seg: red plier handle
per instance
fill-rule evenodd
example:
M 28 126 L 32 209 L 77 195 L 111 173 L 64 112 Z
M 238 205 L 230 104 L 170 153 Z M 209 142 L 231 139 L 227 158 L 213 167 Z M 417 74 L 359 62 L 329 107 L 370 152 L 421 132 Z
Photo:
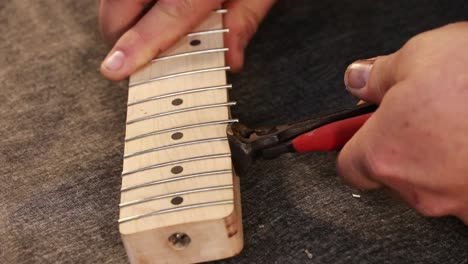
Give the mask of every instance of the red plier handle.
M 284 125 L 277 126 L 266 136 L 255 134 L 250 136 L 252 145 L 261 153 L 261 157 L 268 159 L 272 159 L 286 152 L 328 151 L 341 149 L 346 143 L 360 128 L 377 108 L 379 106 L 372 104 L 362 104 L 351 108 L 345 109 L 326 115 L 311 118 L 301 121 Z M 255 146 L 262 145 L 259 147 Z
M 234 164 L 236 171 L 243 173 L 257 158 L 269 159 L 273 159 L 285 153 L 292 152 L 323 151 L 337 150 L 342 148 L 346 143 L 367 120 L 378 106 L 370 104 L 364 104 L 339 111 L 326 115 L 306 119 L 301 121 L 272 127 L 251 129 L 240 123 L 233 123 L 228 126 L 227 133 Z
M 353 117 L 328 124 L 301 135 L 292 140 L 292 145 L 295 151 L 302 153 L 302 152 L 317 151 L 325 151 L 338 150 L 342 148 L 362 126 L 370 117 L 372 113 L 362 115 Z

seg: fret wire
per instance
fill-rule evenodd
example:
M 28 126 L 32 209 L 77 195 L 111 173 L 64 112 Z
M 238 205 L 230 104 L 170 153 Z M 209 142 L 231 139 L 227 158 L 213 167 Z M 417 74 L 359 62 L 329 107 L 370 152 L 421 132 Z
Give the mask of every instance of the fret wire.
M 216 30 L 211 30 L 195 32 L 189 33 L 187 36 L 189 37 L 201 35 L 213 34 L 222 33 L 228 33 L 229 31 L 229 29 L 214 29 Z
M 136 152 L 125 155 L 124 154 L 124 159 L 127 158 L 135 157 L 136 156 L 145 154 L 162 150 L 180 147 L 198 144 L 220 141 L 226 141 L 228 137 L 215 137 L 217 138 L 212 138 L 202 139 L 185 142 L 174 144 L 159 147 L 155 148 L 151 148 L 146 150 Z
M 119 204 L 120 209 L 121 208 L 126 207 L 134 205 L 148 202 L 162 199 L 177 196 L 191 194 L 195 193 L 208 192 L 212 191 L 221 190 L 232 189 L 234 185 L 223 185 L 221 186 L 217 186 L 201 188 L 183 191 L 176 192 L 162 195 L 155 196 L 137 200 L 132 201 Z
M 164 56 L 156 58 L 151 61 L 153 63 L 160 61 L 176 58 L 178 58 L 188 56 L 213 53 L 222 52 L 226 52 L 230 49 L 228 48 L 216 48 L 214 49 L 209 49 L 196 51 L 181 53 L 172 55 Z
M 174 96 L 187 94 L 201 92 L 214 90 L 221 89 L 230 89 L 232 88 L 232 84 L 228 84 L 228 85 L 215 86 L 198 88 L 187 90 L 176 92 L 164 94 L 140 100 L 130 103 L 127 104 L 127 106 L 131 106 L 155 100 L 157 100 Z
M 136 189 L 147 187 L 164 183 L 182 180 L 195 178 L 207 176 L 221 175 L 224 174 L 232 174 L 232 170 L 230 169 L 228 170 L 223 170 L 207 172 L 198 173 L 181 176 L 173 177 L 159 180 L 153 181 L 146 183 L 132 186 L 124 188 L 121 189 L 121 192 L 124 192 Z
M 226 66 L 222 67 L 218 67 L 203 69 L 189 71 L 172 74 L 167 75 L 148 79 L 149 80 L 141 81 L 129 84 L 129 88 L 131 88 L 140 85 L 157 81 L 172 78 L 195 74 L 202 73 L 217 71 L 223 71 L 230 70 L 230 66 Z
M 172 157 L 167 159 L 170 160 L 179 158 L 180 160 L 166 162 L 167 160 L 148 160 L 148 163 L 144 164 L 136 164 L 134 165 L 142 166 L 154 163 L 160 163 L 136 169 L 133 169 L 138 166 L 133 166 L 132 170 L 122 172 L 122 176 L 136 174 L 135 177 L 140 176 L 148 176 L 152 173 L 158 172 L 171 174 L 169 171 L 173 164 L 192 165 L 191 161 L 195 165 L 199 165 L 199 163 L 209 163 L 208 168 L 204 168 L 207 172 L 174 177 L 155 181 L 154 179 L 150 179 L 149 182 L 141 184 L 129 181 L 128 184 L 138 184 L 130 187 L 122 188 L 122 192 L 136 189 L 174 181 L 199 177 L 207 176 L 207 178 L 199 178 L 203 180 L 208 180 L 207 184 L 212 187 L 199 188 L 197 189 L 192 189 L 200 186 L 191 186 L 188 184 L 183 188 L 184 182 L 177 182 L 174 184 L 181 184 L 180 192 L 167 193 L 167 191 L 162 193 L 151 193 L 152 197 L 141 199 L 141 197 L 133 197 L 138 198 L 133 201 L 124 201 L 118 206 L 122 208 L 135 205 L 135 209 L 140 207 L 136 204 L 145 203 L 140 206 L 142 207 L 148 207 L 151 203 L 146 204 L 146 202 L 153 201 L 156 203 L 170 201 L 170 199 L 179 195 L 189 195 L 198 196 L 197 193 L 202 193 L 203 197 L 210 197 L 211 191 L 215 192 L 223 189 L 222 194 L 229 193 L 229 197 L 221 198 L 217 198 L 213 197 L 212 199 L 207 198 L 209 201 L 190 201 L 187 198 L 182 205 L 177 206 L 173 206 L 169 203 L 165 206 L 154 208 L 146 208 L 150 211 L 142 212 L 137 210 L 129 212 L 123 211 L 123 217 L 117 221 L 120 224 L 124 224 L 128 222 L 141 219 L 154 220 L 159 220 L 156 218 L 148 218 L 149 217 L 181 211 L 179 214 L 186 213 L 192 213 L 196 214 L 211 210 L 220 210 L 225 211 L 225 209 L 230 209 L 234 203 L 234 201 L 231 195 L 231 191 L 235 186 L 229 181 L 221 182 L 217 183 L 216 179 L 223 179 L 227 180 L 230 172 L 232 176 L 232 169 L 227 170 L 215 171 L 210 172 L 213 168 L 211 164 L 214 162 L 221 161 L 220 168 L 224 169 L 230 165 L 231 160 L 228 159 L 231 155 L 229 150 L 213 151 L 213 152 L 222 154 L 207 155 L 189 158 L 181 157 Z M 176 92 L 165 95 L 153 96 L 149 98 L 144 98 L 149 96 L 147 95 L 141 94 L 141 99 L 136 98 L 136 102 L 130 102 L 126 104 L 130 106 L 142 103 L 154 101 L 156 103 L 160 103 L 155 100 L 163 98 L 168 98 L 168 100 L 176 99 L 167 97 L 212 90 L 216 89 L 201 89 L 203 88 L 193 89 L 192 87 L 197 86 L 196 81 L 191 79 L 193 73 L 194 80 L 198 77 L 209 77 L 208 72 L 213 72 L 213 80 L 219 80 L 220 74 L 225 74 L 224 70 L 229 70 L 229 67 L 221 67 L 225 64 L 220 65 L 216 64 L 208 66 L 200 66 L 203 67 L 209 67 L 216 66 L 217 68 L 204 69 L 182 72 L 167 71 L 164 76 L 157 77 L 158 73 L 154 72 L 154 69 L 149 68 L 149 72 L 153 73 L 142 78 L 138 75 L 134 76 L 136 82 L 129 85 L 129 88 L 140 85 L 154 82 L 165 79 L 164 84 L 173 80 L 169 78 L 179 79 L 176 77 L 179 77 L 183 83 L 187 82 L 188 83 L 192 82 L 190 89 L 192 91 L 186 91 Z M 227 124 L 239 121 L 236 119 L 228 119 L 230 120 L 225 120 L 194 124 L 189 123 L 200 122 L 197 120 L 193 120 L 179 121 L 175 123 L 189 124 L 184 126 L 174 127 L 174 124 L 160 124 L 164 127 L 147 127 L 148 130 L 136 130 L 137 127 L 130 127 L 130 130 L 134 132 L 130 137 L 126 138 L 125 141 L 129 141 L 160 134 L 183 129 L 186 129 L 211 125 L 216 125 Z M 226 137 L 220 138 L 222 137 L 217 138 L 213 137 L 213 138 L 194 140 L 186 142 L 182 142 L 177 144 L 170 144 L 177 142 L 164 142 L 164 146 L 156 148 L 151 148 L 151 146 L 142 146 L 138 152 L 128 154 L 123 157 L 125 158 L 132 157 L 135 155 L 140 155 L 145 153 L 187 145 L 200 143 L 218 140 L 226 140 Z M 217 56 L 223 56 L 222 52 L 228 51 L 228 48 L 219 48 L 217 49 L 203 50 L 191 52 L 186 52 L 157 58 L 152 62 L 155 62 L 200 54 L 211 53 Z M 150 113 L 151 117 L 149 118 L 154 118 L 158 116 L 164 116 L 178 113 L 178 111 L 182 112 L 196 110 L 200 107 L 206 107 L 204 106 L 191 107 L 185 103 L 176 111 L 172 111 L 162 110 L 166 112 L 153 115 L 154 113 Z M 219 29 L 217 30 L 210 30 L 198 32 L 192 32 L 186 36 L 191 37 L 209 34 L 225 33 L 229 31 L 228 29 Z M 142 229 L 137 226 L 134 228 L 133 224 L 137 225 L 141 222 L 134 222 L 127 226 L 121 226 L 133 232 L 135 228 L 138 233 Z M 217 10 L 211 10 L 217 13 L 215 19 L 222 18 L 222 14 L 228 13 L 226 9 L 219 9 Z M 173 69 L 176 71 L 196 69 L 198 68 L 188 65 L 192 67 Z M 211 111 L 222 110 L 218 108 L 218 109 L 195 112 L 193 114 L 195 115 L 207 112 L 209 114 Z M 202 118 L 206 120 L 212 120 L 215 118 L 209 116 Z M 166 215 L 170 218 L 179 216 L 177 212 L 173 215 Z M 142 88 L 147 89 L 150 89 L 154 86 L 150 84 Z M 138 122 L 139 118 L 134 120 L 129 120 L 129 122 Z M 142 125 L 149 124 L 154 121 L 148 121 L 148 123 L 139 123 Z M 211 85 L 221 84 L 217 81 L 215 83 L 211 82 Z M 212 36 L 222 38 L 222 34 Z M 222 88 L 215 88 L 218 89 L 230 88 L 233 86 L 227 87 L 226 86 Z M 221 127 L 218 126 L 214 128 L 224 129 L 225 126 Z M 226 103 L 226 99 L 222 102 L 227 104 L 231 103 L 236 104 L 232 102 Z M 200 55 L 192 58 L 197 59 L 202 56 Z M 147 179 L 140 178 L 144 182 L 149 180 Z M 202 96 L 206 94 L 193 94 L 196 95 Z M 220 160 L 213 160 L 211 159 L 224 158 Z M 145 173 L 138 173 L 141 171 L 148 171 Z M 152 91 L 157 94 L 162 92 Z M 162 136 L 170 136 L 170 134 L 166 134 Z M 145 115 L 141 115 L 139 116 L 132 116 L 135 117 L 140 117 Z M 171 90 L 167 90 L 164 92 L 171 92 Z M 208 106 L 217 107 L 213 105 L 205 105 Z M 162 167 L 161 171 L 156 169 Z M 224 112 L 227 109 L 221 108 Z M 140 133 L 145 133 L 139 135 L 133 136 Z M 149 80 L 144 80 L 149 76 Z M 185 88 L 187 87 L 180 87 L 177 89 Z M 149 148 L 151 149 L 141 150 L 145 148 Z M 169 110 L 176 109 L 171 107 Z M 219 175 L 214 177 L 210 175 Z M 156 186 L 160 188 L 165 186 Z M 221 185 L 222 184 L 231 184 L 229 185 Z M 203 41 L 203 37 L 199 38 Z M 168 116 L 169 120 L 172 116 Z M 207 127 L 207 129 L 211 129 L 211 127 Z M 220 185 L 222 186 L 212 186 L 214 185 Z M 178 118 L 178 115 L 173 116 Z M 141 121 L 146 120 L 146 117 Z M 151 130 L 161 129 L 156 131 Z M 186 173 L 187 169 L 182 174 Z M 192 113 L 188 115 L 191 117 Z M 187 133 L 191 131 L 188 129 Z M 225 80 L 221 83 L 224 84 Z M 218 92 L 224 92 L 223 90 Z M 220 101 L 214 101 L 217 103 Z M 211 104 L 211 102 L 205 104 Z M 129 110 L 135 110 L 135 108 Z M 145 140 L 140 142 L 146 142 Z M 140 143 L 139 141 L 134 143 Z M 194 75 L 199 73 L 199 75 Z M 224 144 L 224 142 L 219 144 Z M 204 145 L 199 147 L 204 147 Z M 228 153 L 221 153 L 226 152 Z M 188 162 L 190 163 L 183 163 Z M 165 200 L 158 200 L 163 199 Z
M 194 157 L 183 159 L 157 164 L 152 165 L 132 170 L 128 171 L 124 171 L 122 172 L 122 176 L 126 176 L 140 172 L 144 171 L 158 168 L 177 164 L 195 161 L 211 159 L 222 158 L 231 157 L 231 153 L 224 153 L 222 154 L 217 154 Z
M 222 205 L 232 204 L 235 202 L 232 200 L 223 200 L 221 201 L 209 202 L 190 205 L 173 208 L 165 209 L 145 214 L 138 215 L 120 219 L 118 221 L 119 225 L 120 224 L 131 221 L 136 220 L 147 217 L 154 216 L 162 214 L 174 212 L 186 210 L 200 208 L 213 206 Z
M 200 123 L 188 125 L 177 127 L 160 130 L 147 133 L 131 137 L 125 139 L 125 142 L 131 141 L 151 136 L 170 132 L 187 129 L 200 127 L 214 125 L 227 124 L 239 122 L 239 120 L 237 119 L 227 119 L 229 120 L 214 121 L 210 122 Z
M 220 103 L 216 104 L 204 105 L 192 107 L 181 109 L 170 111 L 160 113 L 146 116 L 139 118 L 134 119 L 127 121 L 127 125 L 146 120 L 174 114 L 192 111 L 219 107 L 228 106 L 232 106 L 236 105 L 236 102 L 228 102 L 226 103 Z

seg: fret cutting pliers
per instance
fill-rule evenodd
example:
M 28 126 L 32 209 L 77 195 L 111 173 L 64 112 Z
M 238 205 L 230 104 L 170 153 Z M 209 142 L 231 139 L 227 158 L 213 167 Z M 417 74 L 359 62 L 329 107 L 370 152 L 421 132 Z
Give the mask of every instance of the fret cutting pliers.
M 371 104 L 362 104 L 351 108 L 329 114 L 300 121 L 277 126 L 253 129 L 249 128 L 241 123 L 233 123 L 228 126 L 227 133 L 232 155 L 234 167 L 238 175 L 242 176 L 254 161 L 259 158 L 268 159 L 273 159 L 285 153 L 292 152 L 327 151 L 337 150 L 341 149 L 354 134 L 366 121 L 377 108 L 377 105 Z

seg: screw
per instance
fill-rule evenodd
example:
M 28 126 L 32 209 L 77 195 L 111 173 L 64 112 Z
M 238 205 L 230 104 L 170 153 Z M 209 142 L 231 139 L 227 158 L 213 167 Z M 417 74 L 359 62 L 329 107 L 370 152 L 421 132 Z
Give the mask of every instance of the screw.
M 190 244 L 191 240 L 189 236 L 187 234 L 178 232 L 171 235 L 168 239 L 168 240 L 173 247 L 178 250 L 181 250 L 185 248 Z

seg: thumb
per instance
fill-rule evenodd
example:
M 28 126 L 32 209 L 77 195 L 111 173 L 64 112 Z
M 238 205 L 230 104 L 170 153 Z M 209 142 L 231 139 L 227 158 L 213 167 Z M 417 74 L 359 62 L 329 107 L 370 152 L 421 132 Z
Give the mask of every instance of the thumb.
M 337 161 L 337 172 L 345 182 L 353 186 L 362 190 L 375 189 L 382 187 L 381 183 L 374 178 L 376 171 L 373 160 L 375 156 L 373 152 L 374 148 L 370 145 L 372 140 L 369 140 L 374 131 L 373 127 L 375 124 L 375 119 L 373 115 L 369 119 L 353 137 L 346 144 L 340 152 Z
M 126 78 L 159 54 L 174 44 L 179 39 L 189 32 L 196 25 L 197 25 L 222 3 L 224 0 L 158 0 L 154 6 L 132 27 L 121 36 L 102 64 L 100 69 L 102 74 L 109 79 L 114 80 L 120 80 Z
M 364 60 L 359 60 L 349 65 L 346 71 L 344 80 L 348 91 L 353 95 L 365 101 L 375 103 L 380 103 L 386 92 L 396 83 L 395 72 L 396 72 L 395 65 L 395 54 L 385 56 L 381 56 L 376 58 Z

